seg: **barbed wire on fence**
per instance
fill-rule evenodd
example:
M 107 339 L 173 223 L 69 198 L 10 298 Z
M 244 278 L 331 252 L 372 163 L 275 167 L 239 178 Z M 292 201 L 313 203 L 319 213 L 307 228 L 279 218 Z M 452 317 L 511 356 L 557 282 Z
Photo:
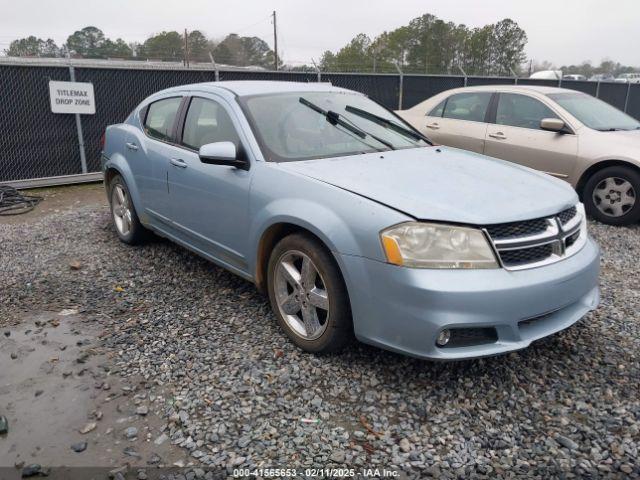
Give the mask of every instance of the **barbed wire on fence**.
M 457 75 L 461 73 L 460 68 L 455 65 L 444 66 L 435 64 L 426 66 L 398 65 L 388 62 L 377 61 L 374 57 L 362 62 L 344 62 L 332 61 L 330 65 L 325 65 L 321 62 L 316 62 L 312 59 L 287 59 L 280 68 L 281 70 L 302 71 L 326 71 L 350 73 L 383 73 L 394 74 L 398 73 L 398 68 L 406 74 Z M 85 57 L 78 55 L 72 55 L 73 60 L 86 60 L 110 62 L 118 62 L 129 61 L 145 63 L 178 63 L 186 65 L 203 66 L 211 63 L 210 54 L 214 59 L 216 64 L 227 67 L 244 68 L 250 67 L 269 70 L 273 67 L 273 58 L 265 57 L 259 63 L 244 60 L 236 55 L 226 55 L 209 51 L 201 51 L 186 58 L 182 51 L 162 49 L 154 49 L 152 55 L 135 55 L 104 57 L 99 56 Z M 471 75 L 480 76 L 512 76 L 510 72 L 499 72 L 487 67 L 478 67 L 466 72 Z M 66 58 L 65 56 L 28 56 L 14 57 L 0 56 L 0 58 L 32 59 L 28 61 L 46 60 L 52 58 Z M 5 50 L 1 41 L 0 43 L 0 52 Z

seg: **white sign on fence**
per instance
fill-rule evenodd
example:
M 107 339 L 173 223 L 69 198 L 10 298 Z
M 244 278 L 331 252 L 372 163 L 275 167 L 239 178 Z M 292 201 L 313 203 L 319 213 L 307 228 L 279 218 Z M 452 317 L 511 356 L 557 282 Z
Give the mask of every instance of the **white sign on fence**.
M 93 83 L 54 81 L 49 81 L 49 87 L 51 110 L 53 113 L 74 114 L 95 114 L 95 101 Z

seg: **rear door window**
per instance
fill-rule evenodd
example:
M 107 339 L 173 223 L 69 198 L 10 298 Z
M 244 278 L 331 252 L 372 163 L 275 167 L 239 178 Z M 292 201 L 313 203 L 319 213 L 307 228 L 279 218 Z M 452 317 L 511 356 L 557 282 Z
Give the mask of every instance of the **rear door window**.
M 445 105 L 447 100 L 445 99 L 437 105 L 434 109 L 427 113 L 427 116 L 436 117 L 442 117 L 443 115 Z
M 453 119 L 481 122 L 485 122 L 485 117 L 491 98 L 492 94 L 488 92 L 468 92 L 453 95 L 449 97 L 444 108 L 443 117 Z
M 533 129 L 540 129 L 541 120 L 545 118 L 558 118 L 558 116 L 548 107 L 537 99 L 525 95 L 506 93 L 500 93 L 496 114 L 496 123 L 500 125 L 512 126 Z
M 144 124 L 145 132 L 150 136 L 159 140 L 166 141 L 171 141 L 171 134 L 176 117 L 182 98 L 183 97 L 172 97 L 154 102 L 149 105 Z

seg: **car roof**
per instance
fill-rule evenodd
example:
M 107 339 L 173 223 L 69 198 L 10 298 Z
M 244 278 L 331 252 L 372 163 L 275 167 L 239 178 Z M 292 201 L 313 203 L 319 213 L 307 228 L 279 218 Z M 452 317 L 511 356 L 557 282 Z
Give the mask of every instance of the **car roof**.
M 494 85 L 488 85 L 465 87 L 449 90 L 449 92 L 453 92 L 455 90 L 456 92 L 475 91 L 499 90 L 503 92 L 521 92 L 525 91 L 536 92 L 542 94 L 560 93 L 564 92 L 569 93 L 576 91 L 564 88 L 535 85 L 504 85 L 496 84 Z
M 195 90 L 215 92 L 222 90 L 229 92 L 237 96 L 247 96 L 261 94 L 269 94 L 293 92 L 325 92 L 329 91 L 344 92 L 353 92 L 349 90 L 333 86 L 329 83 L 325 82 L 306 82 L 284 81 L 267 81 L 245 80 L 239 80 L 237 81 L 224 81 L 200 83 L 185 85 L 166 90 L 166 91 Z

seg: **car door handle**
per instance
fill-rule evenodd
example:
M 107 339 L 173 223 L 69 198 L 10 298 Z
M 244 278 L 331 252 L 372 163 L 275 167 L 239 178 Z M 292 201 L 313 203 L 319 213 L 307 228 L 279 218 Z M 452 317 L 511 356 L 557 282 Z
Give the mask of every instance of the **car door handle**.
M 187 167 L 187 163 L 184 160 L 176 158 L 171 158 L 170 161 L 171 165 L 181 168 L 185 168 Z
M 134 143 L 130 142 L 126 142 L 126 147 L 131 150 L 137 151 L 138 150 L 138 146 Z
M 505 140 L 507 137 L 501 132 L 495 132 L 497 133 L 489 134 L 488 136 L 495 139 L 501 140 Z
M 433 123 L 431 124 L 427 124 L 426 127 L 430 129 L 436 130 L 440 128 L 439 124 L 437 123 Z

